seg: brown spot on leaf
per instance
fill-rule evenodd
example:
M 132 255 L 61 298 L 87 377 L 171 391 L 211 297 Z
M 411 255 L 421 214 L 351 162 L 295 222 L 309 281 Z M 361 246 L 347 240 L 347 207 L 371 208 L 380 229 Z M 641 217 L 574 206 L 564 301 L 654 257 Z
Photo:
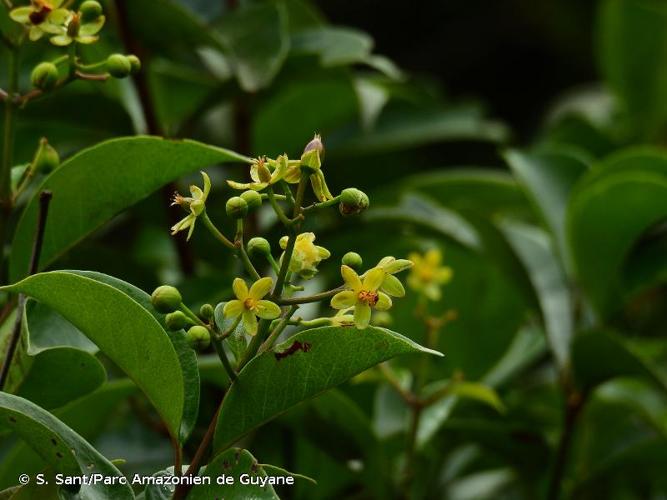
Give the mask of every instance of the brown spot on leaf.
M 311 348 L 311 344 L 305 342 L 295 341 L 289 348 L 284 351 L 279 353 L 277 351 L 275 354 L 276 359 L 279 361 L 284 358 L 289 356 L 299 351 L 303 351 L 305 353 L 309 352 Z

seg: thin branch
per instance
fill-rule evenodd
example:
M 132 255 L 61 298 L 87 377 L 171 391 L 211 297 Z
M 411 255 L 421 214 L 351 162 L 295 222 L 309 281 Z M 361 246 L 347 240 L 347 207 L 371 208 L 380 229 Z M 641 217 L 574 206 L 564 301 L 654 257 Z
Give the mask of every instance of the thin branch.
M 49 207 L 52 196 L 51 191 L 41 191 L 39 199 L 39 211 L 35 237 L 34 239 L 29 270 L 29 275 L 33 275 L 38 271 L 40 254 L 41 254 Z M 0 372 L 0 392 L 4 389 L 13 359 L 20 340 L 23 314 L 25 306 L 25 296 L 21 293 L 18 300 L 17 313 L 8 348 L 2 368 Z
M 272 347 L 272 346 L 283 331 L 289 323 L 290 318 L 291 318 L 298 308 L 298 305 L 293 305 L 287 312 L 278 325 L 274 329 L 266 340 L 261 346 L 258 352 L 261 354 Z
M 273 300 L 279 305 L 290 305 L 311 303 L 316 302 L 330 298 L 342 291 L 345 290 L 345 286 L 340 286 L 340 287 L 308 296 L 299 297 L 295 297 Z

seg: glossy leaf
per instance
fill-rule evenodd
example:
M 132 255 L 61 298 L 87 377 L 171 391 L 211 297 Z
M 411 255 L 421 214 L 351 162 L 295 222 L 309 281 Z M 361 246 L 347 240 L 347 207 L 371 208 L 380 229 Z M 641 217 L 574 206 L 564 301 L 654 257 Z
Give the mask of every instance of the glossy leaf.
M 230 151 L 188 140 L 170 140 L 153 137 L 116 138 L 99 144 L 75 155 L 66 161 L 46 179 L 36 191 L 49 190 L 53 193 L 44 239 L 41 260 L 42 268 L 48 265 L 70 248 L 121 211 L 136 203 L 166 184 L 185 174 L 219 163 L 248 161 L 244 157 Z M 29 203 L 19 221 L 12 244 L 10 275 L 11 281 L 16 281 L 27 273 L 38 210 L 38 194 Z
M 127 295 L 112 287 L 89 278 L 61 271 L 32 275 L 20 282 L 2 289 L 16 293 L 21 292 L 36 299 L 57 311 L 87 336 L 140 387 L 155 407 L 173 436 L 178 436 L 184 405 L 184 383 L 178 356 L 157 320 L 145 309 Z
M 189 345 L 185 337 L 185 331 L 165 331 L 178 355 L 184 382 L 184 393 L 185 397 L 183 411 L 183 416 L 179 435 L 181 442 L 187 440 L 197 421 L 200 399 L 200 381 L 197 357 L 196 353 Z M 165 315 L 160 313 L 152 306 L 151 299 L 149 294 L 131 284 L 114 277 L 101 273 L 86 271 L 69 271 L 111 286 L 122 292 L 135 301 L 147 311 L 164 327 L 164 321 Z
M 538 299 L 550 348 L 561 371 L 569 366 L 570 346 L 574 331 L 574 303 L 564 271 L 555 255 L 551 241 L 545 232 L 538 228 L 515 222 L 505 220 L 501 225 L 502 230 L 510 244 L 526 268 L 529 277 Z
M 568 266 L 569 258 L 565 235 L 565 213 L 570 193 L 575 183 L 588 169 L 587 161 L 580 155 L 567 151 L 553 149 L 534 152 L 524 152 L 516 150 L 510 150 L 505 155 L 505 159 L 525 191 L 527 196 L 536 207 L 547 227 L 550 231 L 557 245 L 558 253 Z
M 68 476 L 97 473 L 110 477 L 121 477 L 121 472 L 101 455 L 86 441 L 55 417 L 29 401 L 22 398 L 4 393 L 0 393 L 0 429 L 11 429 L 35 450 L 56 471 Z M 80 498 L 103 499 L 107 498 L 134 499 L 130 485 L 117 484 L 113 485 L 94 484 L 82 486 L 79 492 Z
M 353 376 L 379 363 L 401 354 L 416 353 L 438 354 L 394 332 L 384 329 L 372 327 L 362 331 L 352 328 L 325 327 L 313 329 L 302 332 L 254 359 L 242 370 L 225 397 L 219 416 L 214 439 L 214 448 L 219 451 L 225 449 L 254 428 L 282 413 L 291 407 L 347 380 Z
M 247 474 L 248 478 L 256 481 L 260 478 L 264 478 L 268 476 L 267 472 L 247 450 L 232 448 L 219 455 L 209 463 L 200 475 L 211 478 L 211 484 L 195 486 L 188 495 L 188 500 L 207 500 L 213 498 L 223 498 L 227 500 L 244 500 L 250 498 L 260 500 L 270 499 L 275 500 L 280 499 L 271 485 L 243 485 L 239 479 L 241 475 Z M 217 485 L 215 479 L 224 475 L 234 478 L 234 485 Z
M 348 28 L 326 27 L 321 27 L 313 29 L 301 31 L 292 36 L 292 52 L 317 55 L 323 66 L 333 66 L 346 65 L 365 62 L 369 59 L 373 46 L 373 39 L 365 33 Z
M 593 304 L 601 315 L 606 318 L 612 315 L 622 302 L 624 295 L 621 279 L 621 270 L 624 260 L 642 234 L 667 217 L 667 158 L 662 154 L 638 151 L 611 158 L 585 177 L 575 189 L 569 203 L 567 217 L 567 234 L 575 271 L 581 285 L 589 295 Z
M 287 55 L 289 47 L 287 16 L 283 2 L 280 1 L 245 5 L 223 17 L 220 33 L 223 43 L 229 54 L 240 85 L 245 91 L 254 92 L 268 85 L 279 71 Z

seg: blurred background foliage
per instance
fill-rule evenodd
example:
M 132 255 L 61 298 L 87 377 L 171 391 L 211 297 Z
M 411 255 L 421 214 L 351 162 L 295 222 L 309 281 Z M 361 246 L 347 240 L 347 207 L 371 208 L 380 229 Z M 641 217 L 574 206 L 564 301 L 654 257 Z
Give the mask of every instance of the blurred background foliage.
M 424 413 L 418 430 L 415 477 L 405 492 L 395 482 L 409 428 L 409 411 L 394 389 L 374 371 L 300 407 L 261 429 L 244 443 L 259 460 L 314 477 L 320 485 L 303 484 L 282 493 L 288 498 L 387 498 L 404 495 L 416 498 L 664 498 L 667 493 L 667 364 L 667 155 L 663 150 L 667 121 L 667 4 L 659 0 L 544 0 L 393 2 L 122 0 L 105 4 L 110 22 L 102 42 L 89 50 L 137 52 L 145 69 L 137 79 L 94 86 L 81 81 L 27 109 L 19 120 L 16 160 L 29 161 L 39 136 L 47 136 L 65 157 L 107 138 L 144 133 L 193 138 L 250 155 L 297 155 L 316 130 L 326 143 L 325 169 L 333 192 L 352 184 L 370 193 L 372 208 L 360 221 L 349 222 L 329 213 L 312 224 L 320 243 L 337 255 L 355 249 L 370 266 L 382 257 L 438 248 L 454 274 L 440 301 L 429 306 L 434 317 L 452 309 L 458 315 L 439 334 L 436 347 L 446 358 L 430 362 L 427 383 L 475 382 L 468 390 L 453 391 Z M 223 255 L 210 236 L 201 232 L 187 246 L 169 236 L 168 229 L 179 210 L 166 208 L 170 189 L 187 187 L 188 178 L 124 212 L 52 266 L 96 270 L 116 276 L 149 291 L 162 282 L 176 283 L 193 306 L 226 299 L 237 264 Z M 169 464 L 169 446 L 145 401 L 122 381 L 112 381 L 55 413 L 110 457 L 130 458 L 122 470 L 152 472 Z M 415 317 L 416 297 L 410 295 L 392 310 L 391 328 L 423 343 L 424 327 Z M 205 426 L 219 399 L 219 368 L 204 355 L 201 421 Z M 215 187 L 208 204 L 212 218 L 222 221 L 228 190 L 222 180 L 238 166 L 208 169 Z M 0 466 L 0 486 L 6 485 L 37 460 L 19 445 Z M 402 385 L 409 387 L 420 361 L 416 356 L 391 364 Z M 34 45 L 23 57 L 24 81 L 35 63 L 45 58 L 46 45 Z M 261 212 L 255 222 L 257 234 L 275 232 L 274 221 Z M 332 263 L 316 279 L 335 285 L 339 269 Z

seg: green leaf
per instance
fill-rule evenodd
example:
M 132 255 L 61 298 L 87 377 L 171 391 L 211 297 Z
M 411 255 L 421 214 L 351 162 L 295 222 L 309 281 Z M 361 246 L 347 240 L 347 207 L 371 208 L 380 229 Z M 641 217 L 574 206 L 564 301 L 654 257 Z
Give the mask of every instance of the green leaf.
M 599 60 L 606 80 L 620 101 L 621 109 L 630 120 L 626 125 L 627 131 L 644 139 L 656 139 L 663 133 L 667 114 L 667 6 L 664 2 L 652 0 L 605 0 L 600 11 Z
M 187 342 L 184 331 L 171 331 L 165 330 L 166 334 L 169 338 L 178 356 L 183 376 L 185 396 L 182 419 L 179 437 L 181 442 L 185 442 L 194 428 L 198 416 L 200 397 L 200 381 L 197 355 Z M 117 278 L 101 273 L 86 271 L 68 271 L 75 274 L 86 277 L 111 286 L 122 292 L 141 306 L 147 311 L 165 328 L 165 315 L 158 312 L 152 305 L 150 295 L 135 286 Z
M 505 153 L 504 157 L 529 198 L 538 211 L 557 244 L 559 254 L 569 269 L 569 262 L 565 234 L 565 213 L 570 193 L 575 183 L 588 169 L 588 164 L 581 156 L 568 151 L 552 149 L 539 151 L 531 153 L 511 150 Z
M 122 477 L 121 472 L 93 448 L 90 444 L 55 417 L 31 402 L 22 398 L 4 393 L 0 393 L 0 429 L 11 429 L 28 444 L 56 471 L 68 476 L 77 476 L 97 473 L 109 477 Z M 80 498 L 97 499 L 134 499 L 130 485 L 117 484 L 111 485 L 95 484 L 82 486 L 79 494 Z
M 74 245 L 123 210 L 136 203 L 166 184 L 185 174 L 217 163 L 236 162 L 247 162 L 246 158 L 230 151 L 188 140 L 170 140 L 154 137 L 134 137 L 115 139 L 101 143 L 77 154 L 66 161 L 41 184 L 20 218 L 12 244 L 12 251 L 10 263 L 10 279 L 15 281 L 25 276 L 27 272 L 38 212 L 38 192 L 49 189 L 53 194 L 41 257 L 42 268 L 48 265 Z
M 7 291 L 23 293 L 36 299 L 57 311 L 87 336 L 141 388 L 163 419 L 172 436 L 178 436 L 184 408 L 184 382 L 178 356 L 162 327 L 150 313 L 127 295 L 110 286 L 70 272 L 57 271 L 30 276 L 19 283 L 1 288 Z
M 634 352 L 629 345 L 623 338 L 606 331 L 596 331 L 578 336 L 573 345 L 572 351 L 572 361 L 575 373 L 575 378 L 582 387 L 588 389 L 594 388 L 604 382 L 617 377 L 634 376 L 643 377 L 655 384 L 658 388 L 667 393 L 667 380 L 659 374 L 652 365 L 638 353 Z
M 212 460 L 200 474 L 200 476 L 211 478 L 211 485 L 194 486 L 187 497 L 188 500 L 208 500 L 212 498 L 223 498 L 227 500 L 244 500 L 250 498 L 258 500 L 280 499 L 270 484 L 262 485 L 245 485 L 241 483 L 240 477 L 247 473 L 249 480 L 257 481 L 268 476 L 267 472 L 247 450 L 232 448 L 219 455 Z M 215 479 L 224 475 L 235 479 L 232 485 L 217 485 Z
M 229 54 L 241 88 L 248 92 L 254 92 L 269 85 L 280 70 L 289 50 L 288 23 L 286 11 L 282 1 L 253 4 L 245 4 L 227 15 L 223 19 L 220 32 L 223 43 Z
M 22 322 L 21 342 L 15 354 L 9 373 L 5 390 L 25 398 L 46 409 L 57 408 L 94 390 L 106 381 L 106 371 L 94 354 L 98 349 L 75 328 L 54 311 L 44 305 L 28 300 Z M 14 321 L 8 321 L 6 325 L 12 325 Z
M 625 292 L 622 285 L 622 265 L 639 238 L 653 226 L 667 217 L 667 154 L 640 150 L 628 152 L 611 158 L 586 175 L 576 187 L 571 197 L 567 214 L 567 234 L 575 272 L 583 289 L 587 292 L 591 301 L 603 318 L 611 317 L 622 303 Z
M 552 243 L 547 234 L 539 228 L 508 220 L 504 220 L 500 224 L 501 229 L 510 244 L 525 267 L 539 303 L 545 327 L 548 343 L 559 368 L 564 371 L 569 366 L 570 346 L 574 331 L 574 301 L 571 295 L 566 277 L 560 263 L 555 256 Z
M 326 67 L 346 65 L 364 62 L 370 57 L 374 44 L 372 38 L 364 32 L 348 28 L 326 27 L 318 27 L 318 28 L 301 31 L 292 36 L 292 51 L 297 54 L 309 54 L 318 56 L 321 64 Z
M 440 354 L 423 347 L 397 333 L 384 329 L 372 327 L 361 331 L 354 328 L 325 327 L 307 330 L 296 335 L 285 342 L 253 359 L 239 374 L 238 379 L 233 383 L 225 397 L 218 419 L 214 441 L 214 449 L 220 451 L 225 449 L 251 430 L 275 417 L 293 406 L 341 383 L 375 365 L 400 354 L 417 353 Z

